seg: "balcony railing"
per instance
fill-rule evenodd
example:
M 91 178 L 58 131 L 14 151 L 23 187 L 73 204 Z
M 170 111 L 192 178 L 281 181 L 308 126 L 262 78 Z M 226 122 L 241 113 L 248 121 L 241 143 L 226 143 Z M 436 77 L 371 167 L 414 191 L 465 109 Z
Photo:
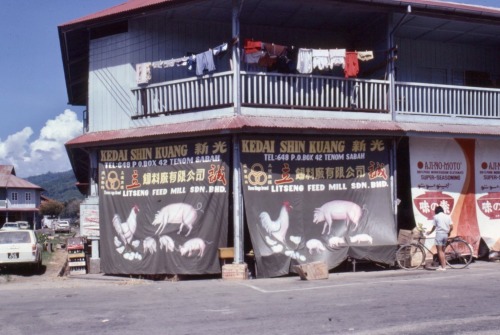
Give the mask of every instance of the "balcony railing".
M 459 86 L 441 85 L 414 83 L 397 82 L 395 95 L 396 103 L 396 112 L 399 114 L 412 114 L 425 115 L 448 116 L 470 117 L 485 118 L 500 118 L 500 89 L 479 88 Z
M 233 105 L 233 79 L 232 72 L 224 72 L 218 74 L 196 78 L 190 78 L 151 85 L 146 88 L 133 90 L 137 106 L 136 117 L 164 115 L 179 112 L 212 109 Z
M 36 206 L 35 202 L 29 201 L 22 201 L 24 202 L 18 201 L 13 201 L 9 199 L 5 199 L 7 200 L 0 200 L 0 208 L 18 209 L 23 208 L 21 209 L 32 208 L 36 208 Z
M 326 76 L 266 73 L 241 72 L 241 92 L 242 106 L 249 106 L 269 108 L 304 109 L 310 110 L 389 113 L 389 81 L 362 79 L 350 79 Z M 233 72 L 223 72 L 218 74 L 161 83 L 133 89 L 137 108 L 135 118 L 220 108 L 234 105 L 233 96 Z M 500 90 L 459 86 L 396 82 L 395 87 L 395 109 L 398 114 L 449 116 L 487 118 L 500 118 Z
M 387 111 L 387 100 L 388 82 L 376 80 L 347 79 L 336 77 L 309 75 L 304 75 L 265 73 L 242 73 L 242 105 L 263 106 L 277 106 L 284 108 L 336 110 L 359 110 L 380 112 Z

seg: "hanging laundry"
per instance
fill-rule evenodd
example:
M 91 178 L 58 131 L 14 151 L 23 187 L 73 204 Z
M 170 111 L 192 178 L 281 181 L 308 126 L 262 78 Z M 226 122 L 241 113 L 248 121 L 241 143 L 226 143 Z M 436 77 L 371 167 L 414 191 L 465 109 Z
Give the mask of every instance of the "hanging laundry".
M 289 49 L 285 46 L 281 45 L 277 45 L 273 43 L 263 43 L 264 47 L 264 50 L 272 57 L 279 57 L 285 55 L 286 55 L 287 49 Z
M 359 63 L 358 59 L 357 52 L 346 52 L 345 63 L 344 71 L 345 73 L 345 78 L 351 77 L 355 77 L 358 75 L 359 71 Z
M 298 53 L 298 49 L 294 46 L 288 46 L 287 49 L 286 55 L 285 57 L 281 56 L 279 59 L 278 64 L 279 71 L 285 73 L 295 73 L 297 70 Z
M 345 63 L 346 49 L 331 49 L 329 50 L 330 60 L 330 67 L 333 68 L 336 66 L 340 66 L 344 67 Z
M 144 63 L 136 64 L 136 78 L 137 84 L 144 84 L 148 83 L 151 79 L 152 78 L 151 73 L 151 62 L 146 62 L 148 63 Z
M 330 68 L 330 59 L 329 50 L 313 49 L 312 52 L 312 57 L 313 67 L 314 69 L 323 70 Z
M 287 46 L 278 45 L 271 43 L 263 43 L 263 48 L 266 54 L 259 59 L 258 65 L 262 67 L 266 67 L 268 71 L 276 70 L 276 65 L 280 57 L 286 57 L 287 50 Z
M 186 65 L 189 71 L 193 70 L 193 69 L 196 65 L 196 55 L 192 55 L 188 57 L 187 63 Z
M 358 60 L 363 61 L 368 61 L 374 59 L 374 56 L 373 51 L 358 51 L 357 56 Z
M 214 57 L 225 52 L 228 50 L 228 43 L 224 43 L 212 49 Z
M 255 53 L 261 51 L 262 51 L 262 42 L 260 41 L 256 41 L 248 39 L 245 39 L 244 44 L 244 53 L 247 54 Z
M 162 60 L 151 63 L 153 68 L 168 68 L 176 66 L 183 66 L 187 65 L 187 61 L 189 60 L 189 56 L 184 56 L 186 57 L 182 57 L 169 60 Z
M 214 71 L 216 70 L 214 62 L 213 54 L 212 50 L 209 50 L 202 53 L 196 55 L 196 74 L 199 75 L 203 75 L 204 70 L 210 71 Z
M 297 67 L 297 71 L 300 73 L 305 74 L 312 73 L 313 67 L 312 49 L 310 49 L 300 48 L 298 52 Z
M 273 56 L 271 56 L 267 53 L 263 53 L 265 54 L 258 60 L 258 65 L 262 67 L 268 68 L 268 69 L 272 67 L 276 64 L 277 60 L 277 57 Z
M 250 53 L 244 53 L 244 61 L 248 64 L 258 64 L 259 60 L 265 55 L 265 52 L 261 50 L 256 52 Z

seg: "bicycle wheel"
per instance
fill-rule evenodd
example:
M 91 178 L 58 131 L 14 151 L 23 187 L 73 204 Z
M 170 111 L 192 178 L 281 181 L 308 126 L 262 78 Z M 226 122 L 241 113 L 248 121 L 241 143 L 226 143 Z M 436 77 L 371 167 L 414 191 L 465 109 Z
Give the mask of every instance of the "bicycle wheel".
M 423 248 L 419 245 L 415 243 L 403 245 L 397 250 L 396 255 L 396 260 L 398 264 L 402 269 L 409 270 L 413 270 L 418 268 L 424 264 L 425 260 L 425 252 Z
M 449 240 L 445 249 L 445 256 L 446 262 L 450 267 L 459 269 L 467 267 L 472 261 L 473 253 L 472 247 L 464 240 L 455 238 L 456 239 Z

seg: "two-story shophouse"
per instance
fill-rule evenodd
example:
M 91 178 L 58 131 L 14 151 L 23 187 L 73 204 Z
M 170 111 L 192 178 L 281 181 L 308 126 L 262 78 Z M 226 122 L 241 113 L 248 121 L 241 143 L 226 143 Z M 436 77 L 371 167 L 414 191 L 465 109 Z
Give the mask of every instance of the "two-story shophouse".
M 259 278 L 293 273 L 293 266 L 323 260 L 331 270 L 348 258 L 393 263 L 398 230 L 430 225 L 435 206 L 442 205 L 455 221 L 454 235 L 464 236 L 477 250 L 481 239 L 492 249 L 499 250 L 500 228 L 500 9 L 432 0 L 273 0 L 130 0 L 122 4 L 58 26 L 69 104 L 85 106 L 83 134 L 65 144 L 81 191 L 88 196 L 81 224 L 86 234 L 97 240 L 101 270 L 106 273 L 141 274 L 215 274 L 221 271 L 218 248 L 234 247 L 234 264 L 243 264 L 254 254 Z
M 35 228 L 36 224 L 39 220 L 38 209 L 39 211 L 41 193 L 43 190 L 40 186 L 36 185 L 16 176 L 15 170 L 14 166 L 8 165 L 0 165 L 0 228 L 5 222 L 26 221 L 30 224 L 31 228 Z

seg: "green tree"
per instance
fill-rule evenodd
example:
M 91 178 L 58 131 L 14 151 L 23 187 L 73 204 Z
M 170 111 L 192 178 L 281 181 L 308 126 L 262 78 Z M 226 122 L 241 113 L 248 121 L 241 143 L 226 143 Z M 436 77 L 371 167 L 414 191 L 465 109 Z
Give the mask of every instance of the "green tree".
M 73 199 L 71 200 L 66 202 L 63 210 L 60 214 L 61 217 L 74 219 L 79 217 L 80 205 L 82 201 L 82 200 L 77 199 Z
M 42 203 L 39 208 L 39 214 L 43 216 L 45 215 L 54 216 L 58 216 L 62 212 L 64 208 L 64 204 L 58 201 L 52 200 L 50 200 Z

